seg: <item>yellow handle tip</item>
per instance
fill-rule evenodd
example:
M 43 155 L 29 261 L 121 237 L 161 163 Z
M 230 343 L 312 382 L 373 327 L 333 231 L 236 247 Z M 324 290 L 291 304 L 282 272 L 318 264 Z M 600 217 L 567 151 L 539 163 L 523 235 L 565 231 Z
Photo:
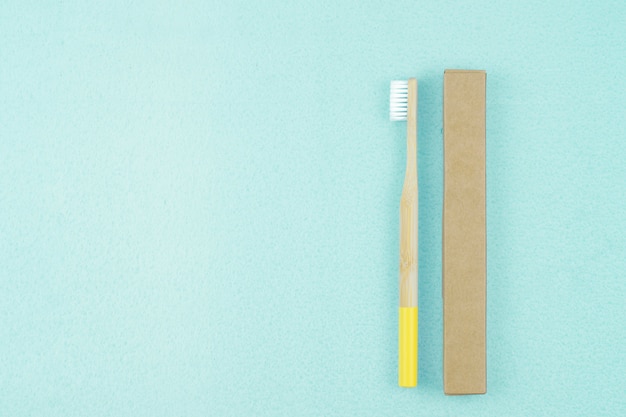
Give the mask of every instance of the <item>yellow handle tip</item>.
M 414 387 L 417 385 L 418 375 L 418 307 L 399 307 L 399 360 L 398 364 L 399 386 L 404 387 Z

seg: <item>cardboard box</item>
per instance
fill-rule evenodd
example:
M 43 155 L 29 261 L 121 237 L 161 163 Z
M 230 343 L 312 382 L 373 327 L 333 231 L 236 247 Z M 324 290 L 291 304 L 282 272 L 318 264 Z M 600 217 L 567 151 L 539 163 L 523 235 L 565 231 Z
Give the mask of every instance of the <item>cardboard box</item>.
M 449 395 L 472 394 L 486 394 L 486 177 L 486 149 L 485 145 L 486 123 L 486 71 L 445 70 L 444 75 L 443 121 L 444 139 L 444 192 L 443 215 L 443 291 L 444 351 L 443 355 L 444 392 Z

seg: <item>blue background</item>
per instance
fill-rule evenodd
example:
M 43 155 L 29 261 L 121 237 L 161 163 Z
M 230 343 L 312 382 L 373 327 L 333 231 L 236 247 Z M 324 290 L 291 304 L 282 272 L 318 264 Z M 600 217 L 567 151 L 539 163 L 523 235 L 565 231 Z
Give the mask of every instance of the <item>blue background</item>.
M 622 1 L 532 1 L 515 3 L 486 1 L 217 1 L 204 2 L 4 1 L 0 6 L 0 416 L 344 416 L 626 415 L 626 75 L 626 4 Z M 445 68 L 487 69 L 488 301 L 488 395 L 445 398 L 442 389 L 441 215 L 442 201 L 442 75 Z M 420 282 L 420 381 L 417 390 L 398 389 L 396 376 L 398 207 L 404 168 L 404 124 L 388 122 L 388 81 L 412 76 L 419 78 Z

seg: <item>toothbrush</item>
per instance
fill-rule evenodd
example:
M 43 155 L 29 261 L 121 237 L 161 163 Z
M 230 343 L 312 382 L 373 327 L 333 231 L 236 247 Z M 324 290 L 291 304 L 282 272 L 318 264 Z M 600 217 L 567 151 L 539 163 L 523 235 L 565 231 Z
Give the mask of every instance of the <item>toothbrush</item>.
M 414 77 L 406 81 L 392 81 L 390 91 L 390 120 L 395 121 L 407 121 L 407 150 L 406 169 L 403 188 L 400 203 L 400 254 L 399 277 L 399 334 L 398 379 L 400 387 L 413 387 L 417 386 L 418 354 L 418 195 L 417 160 L 417 81 Z

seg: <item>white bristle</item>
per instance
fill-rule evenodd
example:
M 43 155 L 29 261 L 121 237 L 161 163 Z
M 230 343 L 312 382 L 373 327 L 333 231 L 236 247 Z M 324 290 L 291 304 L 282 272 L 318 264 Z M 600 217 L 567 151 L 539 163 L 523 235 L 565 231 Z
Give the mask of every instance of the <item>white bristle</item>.
M 408 80 L 401 81 L 391 81 L 390 88 L 390 121 L 401 121 L 407 120 L 408 84 Z

